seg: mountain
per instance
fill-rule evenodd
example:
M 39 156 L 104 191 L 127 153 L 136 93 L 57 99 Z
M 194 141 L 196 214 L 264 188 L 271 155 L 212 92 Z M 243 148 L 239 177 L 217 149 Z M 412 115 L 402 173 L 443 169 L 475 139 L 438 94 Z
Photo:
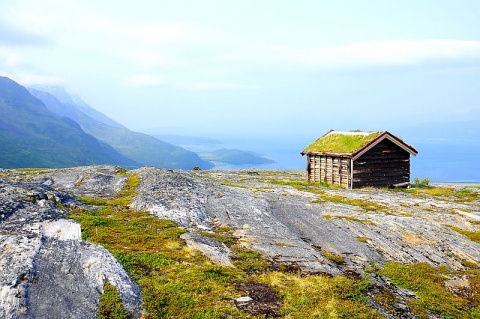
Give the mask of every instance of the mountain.
M 102 164 L 108 163 L 112 164 L 130 166 L 139 165 L 137 162 L 122 155 L 107 144 L 84 132 L 78 124 L 69 118 L 59 116 L 48 110 L 42 101 L 30 94 L 26 88 L 6 77 L 0 77 L 0 167 L 8 168 L 15 167 L 63 167 L 83 165 Z
M 125 128 L 124 126 L 113 120 L 102 113 L 98 111 L 91 107 L 86 103 L 77 95 L 71 96 L 66 92 L 64 88 L 57 86 L 37 86 L 28 90 L 34 89 L 37 93 L 40 92 L 48 93 L 56 98 L 61 104 L 71 106 L 68 108 L 74 108 L 78 111 L 80 111 L 96 121 L 113 127 Z M 69 116 L 61 114 L 61 115 L 69 117 Z M 55 113 L 60 114 L 55 111 Z
M 159 139 L 172 144 L 177 145 L 201 146 L 206 145 L 211 146 L 219 144 L 222 144 L 222 142 L 218 140 L 210 138 L 205 137 L 191 136 L 178 135 L 170 134 L 149 134 Z
M 95 110 L 80 99 L 72 99 L 65 91 L 58 88 L 48 90 L 54 94 L 30 88 L 30 93 L 41 100 L 47 108 L 58 115 L 66 117 L 78 123 L 83 130 L 98 139 L 110 145 L 121 154 L 145 165 L 171 169 L 191 169 L 196 166 L 205 169 L 212 168 L 213 164 L 200 158 L 196 153 L 187 150 L 181 147 L 170 144 L 148 135 L 141 133 L 134 132 L 117 123 L 119 125 L 110 125 L 112 120 L 108 121 L 109 118 L 97 111 L 87 114 L 82 110 Z M 89 115 L 94 113 L 94 117 Z

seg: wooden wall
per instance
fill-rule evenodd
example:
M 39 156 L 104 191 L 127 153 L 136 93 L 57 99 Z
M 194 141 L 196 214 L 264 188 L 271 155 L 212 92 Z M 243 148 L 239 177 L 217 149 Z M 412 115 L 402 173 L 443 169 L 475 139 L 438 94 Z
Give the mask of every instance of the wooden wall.
M 346 187 L 350 187 L 350 158 L 344 157 L 325 156 L 321 155 L 307 154 L 307 169 L 308 181 L 313 182 L 325 182 L 330 184 L 339 185 Z
M 410 178 L 410 154 L 389 140 L 385 139 L 354 161 L 353 168 L 353 188 L 369 186 L 378 187 L 387 187 L 394 184 L 409 182 Z

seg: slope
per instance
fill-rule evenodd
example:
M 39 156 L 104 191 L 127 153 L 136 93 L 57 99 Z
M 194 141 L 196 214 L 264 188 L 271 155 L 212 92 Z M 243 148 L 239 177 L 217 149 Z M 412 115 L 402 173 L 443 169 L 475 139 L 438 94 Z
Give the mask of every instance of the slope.
M 68 99 L 65 96 L 66 92 L 58 89 L 49 91 L 54 92 L 61 92 L 60 99 L 50 93 L 34 89 L 30 89 L 31 93 L 38 98 L 43 101 L 47 108 L 56 114 L 67 117 L 78 123 L 84 131 L 94 136 L 98 139 L 110 145 L 121 154 L 145 165 L 171 169 L 191 169 L 196 166 L 205 169 L 212 168 L 213 164 L 200 158 L 197 154 L 180 147 L 164 142 L 148 135 L 132 131 L 120 125 L 112 126 L 105 120 L 100 121 L 98 115 L 95 119 L 84 113 L 85 105 L 81 108 L 76 104 L 72 98 Z M 69 102 L 65 103 L 61 100 Z
M 62 167 L 97 164 L 138 165 L 138 163 L 125 157 L 116 151 L 110 146 L 96 139 L 82 130 L 79 125 L 70 119 L 59 117 L 48 110 L 41 101 L 33 96 L 22 86 L 6 77 L 0 77 L 0 167 L 8 168 L 13 167 Z

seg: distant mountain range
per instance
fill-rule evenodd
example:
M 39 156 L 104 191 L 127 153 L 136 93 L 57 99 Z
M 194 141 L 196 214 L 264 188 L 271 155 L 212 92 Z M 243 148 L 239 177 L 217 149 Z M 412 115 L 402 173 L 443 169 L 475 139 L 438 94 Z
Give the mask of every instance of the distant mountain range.
M 79 98 L 70 96 L 61 88 L 36 87 L 28 89 L 5 77 L 0 77 L 0 167 L 6 168 L 15 167 L 63 167 L 106 163 L 127 166 L 153 166 L 174 169 L 190 169 L 196 166 L 206 169 L 213 167 L 213 163 L 203 160 L 195 153 L 162 141 L 148 135 L 131 131 L 88 105 Z

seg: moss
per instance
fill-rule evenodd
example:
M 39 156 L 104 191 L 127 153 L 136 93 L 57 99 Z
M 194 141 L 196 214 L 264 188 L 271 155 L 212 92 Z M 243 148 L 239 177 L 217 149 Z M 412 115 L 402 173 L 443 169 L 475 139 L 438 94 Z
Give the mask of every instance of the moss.
M 480 231 L 470 231 L 466 230 L 453 226 L 449 226 L 449 227 L 457 232 L 466 236 L 471 240 L 475 242 L 480 243 Z
M 103 293 L 100 297 L 99 304 L 97 311 L 97 319 L 126 319 L 130 318 L 130 315 L 124 308 L 123 302 L 121 301 L 121 297 L 116 287 L 107 282 L 103 286 Z
M 232 187 L 241 188 L 246 188 L 245 186 L 238 184 L 230 180 L 227 179 L 223 179 L 219 181 L 223 184 L 223 185 Z
M 461 264 L 465 267 L 475 269 L 479 267 L 479 265 L 475 262 L 463 259 L 461 259 Z
M 277 272 L 268 272 L 255 277 L 255 280 L 262 282 L 274 288 L 277 293 L 282 299 L 284 304 L 281 310 L 284 318 L 300 318 L 304 319 L 323 318 L 384 318 L 372 308 L 366 305 L 365 293 L 368 288 L 368 281 L 352 279 L 343 276 L 339 276 L 331 278 L 327 276 L 307 276 L 296 274 Z
M 127 169 L 123 168 L 120 168 L 116 170 L 115 173 L 117 175 L 122 176 L 126 175 L 129 171 Z
M 309 192 L 318 195 L 318 199 L 311 202 L 319 204 L 327 202 L 331 202 L 360 207 L 366 211 L 384 212 L 387 213 L 387 206 L 370 201 L 359 199 L 352 199 L 348 198 L 338 195 L 331 195 L 324 191 L 326 187 L 318 185 L 320 183 L 313 183 L 305 181 L 297 180 L 281 180 L 269 179 L 268 182 L 279 185 L 290 186 L 295 188 L 299 190 Z M 338 188 L 338 186 L 328 186 L 328 188 Z
M 244 248 L 238 245 L 232 248 L 233 255 L 231 257 L 235 266 L 245 272 L 250 274 L 255 273 L 259 273 L 264 272 L 268 270 L 272 267 L 270 263 L 266 260 L 262 254 L 256 251 Z
M 364 243 L 368 243 L 368 239 L 370 238 L 367 237 L 357 237 L 357 241 Z
M 218 227 L 213 231 L 215 232 L 201 232 L 201 235 L 207 237 L 213 238 L 219 242 L 223 243 L 228 247 L 230 247 L 236 243 L 236 239 L 233 235 L 234 231 L 229 227 L 225 225 L 221 225 L 223 226 Z
M 343 219 L 349 221 L 356 222 L 364 224 L 369 224 L 374 226 L 377 225 L 373 222 L 368 220 L 363 219 L 359 219 L 355 217 L 351 216 L 338 215 L 334 215 L 326 214 L 327 215 L 322 215 L 322 217 L 329 221 L 334 218 Z
M 370 142 L 380 135 L 382 133 L 376 132 L 368 134 L 353 134 L 331 133 L 318 139 L 308 146 L 303 152 L 306 153 L 312 152 L 325 153 L 352 153 Z
M 338 264 L 342 264 L 345 263 L 345 259 L 342 256 L 328 252 L 324 251 L 322 251 L 323 256 L 324 256 L 329 260 L 333 262 Z
M 474 201 L 480 201 L 480 193 L 472 190 L 468 188 L 458 189 L 458 190 L 453 187 L 423 187 L 421 188 L 414 188 L 407 190 L 409 192 L 415 195 L 427 195 L 441 197 L 455 197 L 456 199 L 455 201 L 459 203 L 466 203 Z
M 373 202 L 365 200 L 357 199 L 352 199 L 348 198 L 338 195 L 331 195 L 324 193 L 319 193 L 319 199 L 311 202 L 314 203 L 322 203 L 329 202 L 342 204 L 359 207 L 366 211 L 387 212 L 387 206 Z
M 477 294 L 473 299 L 463 298 L 452 293 L 446 290 L 445 283 L 451 273 L 448 268 L 440 266 L 435 268 L 426 263 L 417 263 L 406 265 L 393 262 L 388 262 L 382 270 L 380 270 L 380 274 L 391 279 L 394 284 L 398 286 L 412 291 L 417 295 L 418 299 L 411 299 L 407 302 L 415 314 L 420 318 L 428 318 L 432 315 L 441 318 L 475 318 L 470 315 L 476 311 L 475 308 L 479 300 Z

